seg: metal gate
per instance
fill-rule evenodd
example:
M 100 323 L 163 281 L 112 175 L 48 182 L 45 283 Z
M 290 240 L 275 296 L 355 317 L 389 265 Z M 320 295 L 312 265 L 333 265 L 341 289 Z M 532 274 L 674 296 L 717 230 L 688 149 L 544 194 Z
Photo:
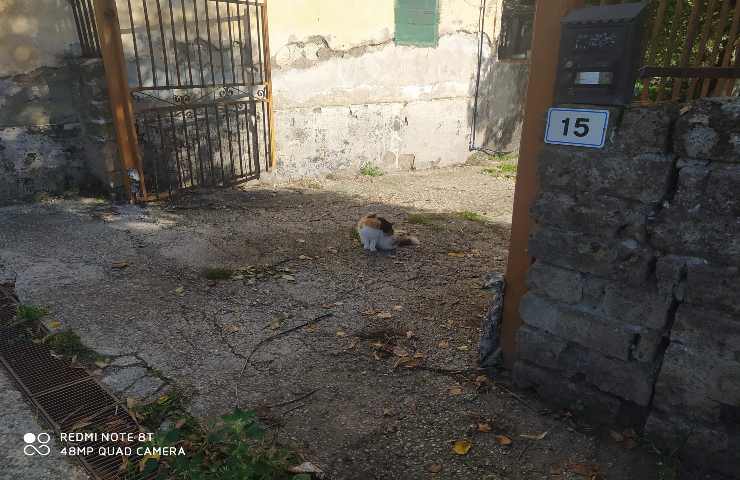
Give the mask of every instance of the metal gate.
M 266 4 L 258 2 L 241 0 L 116 0 L 125 62 L 128 75 L 144 179 L 143 190 L 156 197 L 177 190 L 197 186 L 223 186 L 259 177 L 261 171 L 271 168 L 273 155 L 269 93 L 270 72 Z M 138 179 L 132 174 L 134 186 Z

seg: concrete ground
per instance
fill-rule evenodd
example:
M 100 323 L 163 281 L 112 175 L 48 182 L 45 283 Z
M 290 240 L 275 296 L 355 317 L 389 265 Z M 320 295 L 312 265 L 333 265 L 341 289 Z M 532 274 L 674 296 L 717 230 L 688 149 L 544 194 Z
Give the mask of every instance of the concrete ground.
M 0 262 L 17 273 L 17 290 L 23 302 L 47 307 L 51 320 L 77 332 L 88 346 L 113 358 L 113 365 L 99 374 L 115 390 L 127 396 L 150 397 L 163 389 L 162 378 L 192 392 L 192 413 L 204 417 L 222 414 L 235 407 L 256 408 L 285 442 L 322 467 L 331 479 L 565 479 L 586 478 L 625 479 L 676 478 L 667 467 L 642 444 L 630 449 L 563 412 L 553 412 L 530 393 L 514 391 L 504 372 L 489 383 L 476 372 L 479 325 L 489 299 L 481 287 L 484 275 L 505 270 L 514 180 L 484 174 L 480 165 L 381 176 L 325 179 L 275 185 L 248 185 L 241 189 L 190 193 L 171 203 L 118 207 L 94 200 L 57 200 L 0 209 Z M 366 254 L 351 233 L 357 218 L 368 212 L 378 212 L 420 239 L 422 245 L 388 254 Z M 231 280 L 216 281 L 205 279 L 205 269 L 222 267 L 240 271 Z M 467 440 L 473 445 L 464 456 L 451 450 L 456 440 Z M 16 431 L 3 415 L 0 431 Z M 13 478 L 37 478 L 30 472 Z M 3 403 L 21 403 L 17 396 Z

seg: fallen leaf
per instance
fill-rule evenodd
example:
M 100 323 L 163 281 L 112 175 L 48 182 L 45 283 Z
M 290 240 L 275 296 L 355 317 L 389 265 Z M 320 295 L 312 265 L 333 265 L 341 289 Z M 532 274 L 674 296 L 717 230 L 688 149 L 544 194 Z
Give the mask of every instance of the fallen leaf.
M 304 244 L 302 243 L 306 243 L 307 242 L 303 239 L 297 239 L 296 242 Z
M 535 440 L 542 440 L 547 436 L 549 432 L 547 431 L 540 434 L 522 434 L 519 436 L 526 439 Z
M 226 333 L 234 333 L 239 331 L 240 329 L 240 327 L 236 325 L 227 325 L 223 327 L 223 331 Z
M 180 419 L 176 422 L 175 423 L 175 428 L 179 429 L 183 427 L 187 422 L 187 419 L 183 418 L 181 419 Z
M 478 423 L 477 428 L 478 431 L 484 433 L 488 433 L 492 431 L 492 426 L 488 423 Z
M 409 330 L 409 331 L 406 332 L 406 336 L 409 340 L 410 339 L 414 337 L 414 332 Z
M 428 468 L 428 471 L 431 473 L 438 473 L 442 471 L 443 467 L 442 465 L 438 463 L 433 463 L 435 464 L 431 464 Z
M 409 353 L 404 349 L 398 346 L 394 346 L 396 347 L 393 347 L 393 354 L 399 357 L 408 357 Z
M 114 269 L 123 269 L 129 266 L 129 263 L 125 261 L 116 261 L 111 264 L 111 267 Z
M 336 336 L 339 337 L 346 337 L 347 335 L 347 333 L 341 330 L 340 330 L 336 332 Z
M 382 313 L 378 313 L 376 316 L 381 319 L 388 319 L 392 318 L 392 314 L 388 312 L 380 312 Z
M 449 343 L 447 340 L 443 340 L 438 343 L 438 347 L 442 349 L 446 349 L 449 347 Z
M 292 275 L 284 274 L 283 276 L 282 274 L 282 279 L 293 282 L 295 281 L 295 277 Z
M 184 288 L 183 286 L 179 286 L 174 290 L 174 294 L 175 293 L 179 295 L 183 295 L 184 293 Z
M 276 330 L 280 328 L 282 324 L 282 320 L 283 319 L 275 317 L 277 318 L 273 318 L 270 323 L 270 327 L 272 330 Z
M 584 464 L 577 463 L 573 464 L 569 464 L 565 466 L 565 469 L 569 471 L 578 475 L 586 477 L 590 479 L 592 477 L 598 475 L 599 471 L 599 466 L 594 464 Z
M 451 395 L 456 396 L 462 395 L 465 391 L 459 386 L 453 386 L 448 389 L 448 393 Z
M 455 454 L 460 455 L 465 455 L 469 452 L 472 447 L 472 443 L 469 440 L 463 439 L 454 442 L 452 450 Z
M 388 417 L 389 417 L 393 415 L 393 412 L 391 408 L 384 408 L 383 411 L 383 416 Z
M 457 350 L 464 351 L 468 351 L 470 347 L 467 345 L 462 345 L 457 347 Z
M 126 399 L 126 403 L 127 409 L 131 410 L 132 409 L 136 406 L 137 402 L 136 399 L 135 399 L 131 397 L 127 397 Z
M 305 330 L 310 333 L 313 333 L 317 331 L 317 324 L 315 323 L 311 323 L 307 325 L 306 324 Z
M 609 433 L 612 439 L 617 442 L 621 442 L 625 439 L 624 435 L 618 432 L 612 430 Z
M 486 384 L 489 382 L 489 378 L 485 375 L 477 375 L 474 380 L 474 384 L 479 387 L 482 385 Z
M 495 435 L 495 440 L 498 444 L 503 446 L 507 446 L 512 444 L 512 439 L 505 435 Z
M 95 365 L 100 368 L 104 368 L 108 366 L 108 361 L 104 360 L 98 360 L 94 362 Z
M 139 468 L 140 472 L 143 472 L 145 468 L 147 463 L 149 460 L 153 460 L 157 461 L 161 458 L 159 453 L 148 453 L 143 456 L 139 463 Z
M 401 305 L 395 305 L 391 308 L 396 311 L 400 311 L 404 309 L 403 308 Z
M 311 257 L 304 255 L 300 255 L 299 258 L 301 260 L 311 260 Z
M 425 358 L 425 354 L 421 352 L 417 352 L 412 356 L 416 359 L 421 359 Z
M 53 321 L 49 322 L 48 327 L 51 329 L 57 329 L 61 327 L 62 326 L 61 322 L 54 320 L 56 321 Z
M 460 258 L 461 257 L 465 257 L 465 253 L 461 252 L 456 252 L 452 251 L 447 253 L 447 255 L 451 257 L 456 257 Z

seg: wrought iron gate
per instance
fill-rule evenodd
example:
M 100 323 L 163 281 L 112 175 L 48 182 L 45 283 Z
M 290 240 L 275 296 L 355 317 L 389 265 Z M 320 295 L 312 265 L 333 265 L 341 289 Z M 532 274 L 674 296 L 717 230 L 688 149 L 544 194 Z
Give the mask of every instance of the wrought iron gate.
M 271 168 L 271 112 L 269 106 L 269 54 L 266 7 L 264 3 L 242 0 L 117 0 L 123 47 L 133 105 L 146 191 L 153 196 L 195 186 L 222 186 L 260 177 L 261 170 Z

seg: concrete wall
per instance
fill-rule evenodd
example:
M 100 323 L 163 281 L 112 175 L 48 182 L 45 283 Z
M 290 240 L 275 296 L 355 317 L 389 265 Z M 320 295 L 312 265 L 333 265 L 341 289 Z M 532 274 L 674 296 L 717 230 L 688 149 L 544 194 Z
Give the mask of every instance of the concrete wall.
M 0 119 L 0 204 L 31 198 L 41 192 L 58 194 L 71 190 L 84 190 L 97 193 L 106 190 L 117 159 L 105 89 L 104 73 L 99 60 L 82 61 L 79 57 L 79 46 L 72 12 L 67 0 L 0 0 Z
M 740 98 L 702 99 L 684 110 L 674 106 L 613 110 L 606 149 L 594 150 L 548 145 L 539 157 L 541 191 L 531 213 L 536 224 L 528 248 L 536 260 L 528 275 L 528 291 L 519 309 L 525 323 L 517 335 L 520 357 L 513 372 L 520 385 L 532 386 L 552 401 L 592 415 L 598 422 L 625 423 L 645 429 L 660 445 L 679 452 L 685 458 L 736 476 L 740 469 L 740 204 Z
M 269 11 L 279 171 L 288 176 L 314 175 L 340 170 L 354 170 L 366 163 L 373 163 L 385 169 L 401 168 L 409 163 L 400 160 L 413 158 L 416 169 L 464 162 L 470 154 L 469 149 L 474 87 L 477 69 L 479 2 L 467 0 L 440 0 L 440 44 L 435 48 L 396 46 L 394 42 L 394 0 L 381 0 L 374 2 L 337 0 L 315 1 L 272 0 Z M 484 43 L 479 142 L 491 150 L 513 150 L 517 148 L 527 71 L 526 64 L 502 64 L 495 60 L 501 9 L 500 1 L 488 2 Z

